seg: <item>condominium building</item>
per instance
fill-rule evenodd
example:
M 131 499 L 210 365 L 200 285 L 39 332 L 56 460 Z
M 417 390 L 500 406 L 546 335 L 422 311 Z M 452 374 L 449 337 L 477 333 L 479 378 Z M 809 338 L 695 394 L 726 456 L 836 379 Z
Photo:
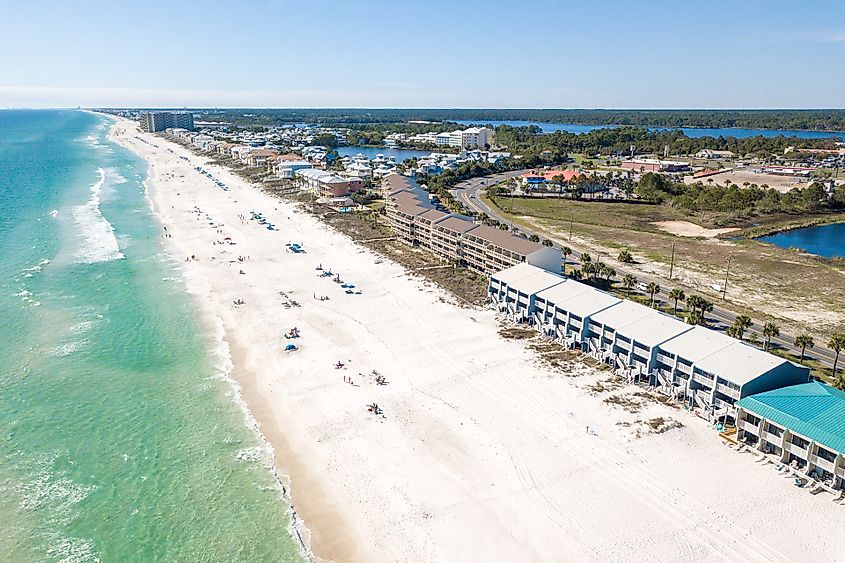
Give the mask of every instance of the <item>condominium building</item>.
M 314 169 L 300 169 L 295 171 L 295 177 L 300 178 L 307 190 L 312 192 L 318 197 L 325 199 L 329 199 L 346 196 L 356 192 L 360 190 L 362 183 L 360 179 L 355 180 L 342 178 L 332 173 L 326 171 Z
M 458 130 L 434 134 L 425 134 L 412 137 L 410 141 L 429 143 L 433 143 L 440 146 L 446 146 L 462 148 L 483 148 L 492 144 L 494 133 L 492 129 L 484 127 L 477 128 L 473 127 L 463 130 Z
M 530 241 L 499 229 L 475 223 L 471 218 L 439 210 L 432 202 L 430 196 L 411 179 L 397 174 L 389 174 L 383 182 L 387 218 L 400 240 L 409 244 L 428 248 L 444 259 L 487 274 L 506 267 L 522 263 L 528 263 L 552 272 L 560 272 L 561 255 L 558 249 Z
M 632 381 L 646 383 L 674 398 L 682 399 L 708 419 L 735 415 L 735 402 L 750 395 L 809 381 L 809 369 L 712 330 L 687 324 L 644 305 L 621 299 L 577 281 L 558 277 L 558 283 L 553 283 L 542 270 L 528 264 L 521 264 L 491 274 L 488 291 L 491 302 L 512 320 L 532 324 L 541 332 L 570 347 L 579 349 L 608 364 Z
M 140 114 L 140 124 L 142 131 L 149 132 L 156 132 L 163 131 L 170 128 L 178 128 L 193 131 L 194 127 L 193 114 L 190 112 L 179 112 L 157 111 L 155 112 L 144 112 Z
M 768 391 L 743 398 L 736 403 L 737 440 L 753 446 L 760 451 L 820 482 L 824 486 L 832 490 L 845 490 L 845 393 L 817 381 Z
M 485 127 L 476 128 L 476 126 L 465 130 L 461 131 L 461 146 L 464 148 L 470 148 L 475 147 L 483 149 L 486 146 L 492 145 L 494 133 L 492 129 Z

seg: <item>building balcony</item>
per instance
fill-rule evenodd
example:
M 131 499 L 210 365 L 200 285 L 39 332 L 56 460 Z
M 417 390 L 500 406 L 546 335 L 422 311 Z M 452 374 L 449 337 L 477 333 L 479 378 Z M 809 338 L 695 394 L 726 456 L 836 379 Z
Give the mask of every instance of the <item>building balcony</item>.
M 787 451 L 803 459 L 808 459 L 808 452 L 807 448 L 803 448 L 798 445 L 791 442 L 787 442 L 784 447 Z
M 700 374 L 692 374 L 692 380 L 708 388 L 712 388 L 713 380 L 706 377 Z
M 833 474 L 835 469 L 835 464 L 815 454 L 810 454 L 808 457 L 808 461 L 814 465 Z
M 733 408 L 733 403 L 722 399 L 718 397 L 713 397 L 713 405 L 717 408 L 725 408 L 729 409 Z
M 665 365 L 669 366 L 673 366 L 674 364 L 674 359 L 670 358 L 667 356 L 658 353 L 656 356 L 657 361 Z
M 757 436 L 759 430 L 757 426 L 746 420 L 737 420 L 737 428 L 741 430 L 745 431 Z
M 739 390 L 737 390 L 725 385 L 716 383 L 716 390 L 721 393 L 725 395 L 733 398 L 737 400 L 740 398 Z
M 767 431 L 768 430 L 762 430 L 759 434 L 760 438 L 768 442 L 779 446 L 782 442 L 782 437 L 776 435 Z

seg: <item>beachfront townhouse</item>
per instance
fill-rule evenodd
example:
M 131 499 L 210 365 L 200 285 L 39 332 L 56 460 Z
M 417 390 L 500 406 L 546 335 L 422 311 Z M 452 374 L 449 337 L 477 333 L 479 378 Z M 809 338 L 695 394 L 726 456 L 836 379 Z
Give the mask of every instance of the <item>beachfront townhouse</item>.
M 527 263 L 551 272 L 560 273 L 562 258 L 560 251 L 556 248 L 531 241 L 525 238 L 515 236 L 507 231 L 485 225 L 479 225 L 464 235 L 464 247 L 467 254 L 476 257 L 481 256 L 480 266 L 475 268 L 484 272 L 494 272 L 521 263 Z
M 538 289 L 537 280 L 545 279 L 546 272 L 529 264 L 522 264 L 490 275 L 488 294 L 491 302 L 511 319 L 533 325 L 542 333 L 572 348 L 577 348 L 608 364 L 631 381 L 650 385 L 678 400 L 683 400 L 696 409 L 697 414 L 710 419 L 735 415 L 735 402 L 750 395 L 809 381 L 809 369 L 707 328 L 689 325 L 671 316 L 634 302 L 621 299 L 577 281 L 569 279 Z
M 845 396 L 844 392 L 819 382 L 811 382 L 798 385 L 785 387 L 744 397 L 736 403 L 737 439 L 756 448 L 762 452 L 818 481 L 829 490 L 845 490 Z
M 654 372 L 654 384 L 671 396 L 681 396 L 689 403 L 714 418 L 733 412 L 735 403 L 746 396 L 782 387 L 809 382 L 809 369 L 744 343 L 719 332 L 700 327 L 695 327 L 690 331 L 662 344 Z
M 420 243 L 417 234 L 415 218 L 423 214 L 432 209 L 430 206 L 425 206 L 411 194 L 407 192 L 401 192 L 396 194 L 392 200 L 391 205 L 392 211 L 388 215 L 388 219 L 392 228 L 399 239 L 407 244 L 416 246 Z
M 435 253 L 449 261 L 466 265 L 470 264 L 480 266 L 481 262 L 477 260 L 474 255 L 465 255 L 463 248 L 463 235 L 474 228 L 475 224 L 458 216 L 450 215 L 433 224 L 431 233 L 432 247 Z
M 385 177 L 383 181 L 386 214 L 399 239 L 406 243 L 426 247 L 445 260 L 488 274 L 517 264 L 526 263 L 559 274 L 562 257 L 558 249 L 540 244 L 499 229 L 475 223 L 472 218 L 446 212 L 436 206 L 428 193 L 417 185 L 412 179 L 393 173 Z
M 692 329 L 692 326 L 677 319 L 635 302 L 625 300 L 596 314 L 591 317 L 586 335 L 588 350 L 618 369 L 624 370 L 631 379 L 639 382 L 650 373 L 654 366 L 657 347 L 672 338 Z
M 428 210 L 414 217 L 414 236 L 418 245 L 428 248 L 432 248 L 433 240 L 433 226 L 441 220 L 446 218 L 449 214 L 443 211 L 436 209 L 428 209 Z
M 565 277 L 522 263 L 491 275 L 489 281 L 488 294 L 493 301 L 499 305 L 499 311 L 503 312 L 512 320 L 518 322 L 532 322 L 531 316 L 536 307 L 535 300 L 540 293 L 549 289 L 566 283 Z
M 575 347 L 585 350 L 586 328 L 589 328 L 592 316 L 621 302 L 621 299 L 582 283 L 569 279 L 566 282 L 539 292 L 536 297 L 533 318 L 534 324 L 546 335 L 554 338 L 570 348 Z

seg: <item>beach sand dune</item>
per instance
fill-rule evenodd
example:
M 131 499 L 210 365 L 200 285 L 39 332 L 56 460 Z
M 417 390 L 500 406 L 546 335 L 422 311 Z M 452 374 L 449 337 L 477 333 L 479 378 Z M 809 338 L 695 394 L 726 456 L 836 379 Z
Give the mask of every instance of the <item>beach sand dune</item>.
M 493 312 L 457 307 L 444 293 L 408 275 L 403 268 L 368 251 L 310 216 L 251 187 L 231 173 L 163 139 L 139 133 L 127 121 L 113 126 L 113 139 L 146 157 L 150 164 L 150 196 L 171 238 L 164 239 L 170 254 L 182 264 L 186 283 L 202 309 L 222 320 L 244 398 L 276 452 L 279 472 L 289 476 L 294 509 L 310 531 L 310 542 L 317 557 L 339 561 L 778 561 L 834 560 L 845 557 L 845 517 L 829 497 L 808 495 L 764 465 L 721 444 L 715 432 L 691 414 L 654 404 L 633 415 L 594 396 L 588 387 L 608 374 L 583 367 L 578 377 L 568 377 L 540 365 L 522 343 L 500 337 Z M 683 428 L 637 438 L 628 424 L 659 415 L 682 421 Z M 350 295 L 315 268 L 322 264 L 362 293 Z M 283 352 L 283 335 L 295 326 L 300 330 L 296 352 Z M 193 169 L 201 163 L 231 188 L 225 192 Z M 251 211 L 261 212 L 278 230 L 268 230 L 249 218 Z M 305 253 L 287 252 L 287 242 L 301 243 Z M 387 385 L 375 384 L 373 369 L 386 378 Z M 376 402 L 383 416 L 367 411 Z

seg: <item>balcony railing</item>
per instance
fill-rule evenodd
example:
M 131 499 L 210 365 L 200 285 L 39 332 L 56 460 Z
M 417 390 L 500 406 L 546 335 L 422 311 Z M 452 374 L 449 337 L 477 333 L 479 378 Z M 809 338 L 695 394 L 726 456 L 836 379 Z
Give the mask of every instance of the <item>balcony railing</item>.
M 813 464 L 831 473 L 834 473 L 835 466 L 834 463 L 815 454 L 810 454 L 808 457 L 808 461 Z
M 808 452 L 807 448 L 803 448 L 797 444 L 791 442 L 787 442 L 784 446 L 786 450 L 804 459 L 808 458 Z
M 756 436 L 758 434 L 759 430 L 757 426 L 746 420 L 739 420 L 737 423 L 737 427 L 742 430 L 752 433 Z

